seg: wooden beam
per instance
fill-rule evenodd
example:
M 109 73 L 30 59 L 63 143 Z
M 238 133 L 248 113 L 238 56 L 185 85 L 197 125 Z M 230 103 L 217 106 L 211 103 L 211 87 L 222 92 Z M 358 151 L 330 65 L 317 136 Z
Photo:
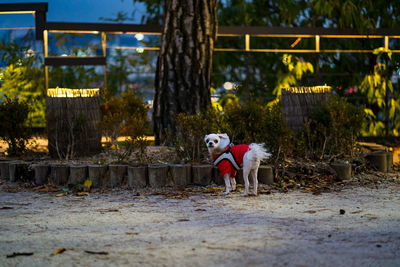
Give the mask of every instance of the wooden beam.
M 10 12 L 14 13 L 18 13 L 33 12 L 35 16 L 35 24 L 36 40 L 43 40 L 43 32 L 45 28 L 46 22 L 46 14 L 48 10 L 48 4 L 46 3 L 17 3 L 13 4 L 0 4 L 0 14 L 2 13 L 6 13 Z
M 362 33 L 354 29 L 340 29 L 317 27 L 313 28 L 305 27 L 278 27 L 256 26 L 219 26 L 218 29 L 217 35 L 222 36 L 243 36 L 247 35 L 265 37 L 271 36 L 276 37 L 287 37 L 296 36 L 313 37 L 318 34 L 322 37 L 339 37 L 348 38 L 352 37 L 356 38 L 365 37 L 400 36 L 400 28 L 389 28 L 372 30 Z M 76 23 L 54 22 L 46 22 L 46 29 L 52 31 L 68 31 L 101 32 L 132 33 L 138 33 L 158 35 L 162 33 L 162 25 L 128 24 L 95 23 Z
M 0 4 L 0 12 L 16 12 L 21 11 L 21 12 L 25 11 L 46 12 L 48 11 L 48 3 L 14 3 L 10 4 Z
M 46 29 L 50 31 L 73 31 L 96 32 L 117 32 L 126 33 L 124 32 L 137 33 L 153 34 L 157 35 L 161 34 L 162 26 L 160 25 L 152 25 L 130 24 L 122 24 L 100 23 L 75 23 L 53 22 L 46 22 Z
M 218 26 L 218 35 L 236 36 L 240 35 L 244 36 L 247 34 L 254 36 L 307 36 L 312 37 L 316 35 L 325 36 L 333 36 L 337 35 L 342 36 L 363 36 L 368 35 L 391 36 L 395 35 L 400 37 L 400 28 L 390 28 L 372 30 L 365 33 L 361 33 L 354 29 L 340 29 L 328 28 L 316 27 L 312 28 L 306 27 L 278 27 L 256 26 Z
M 63 56 L 61 57 L 45 57 L 44 64 L 45 62 L 45 66 L 62 66 L 81 65 L 106 65 L 106 57 L 101 57 L 103 56 L 97 57 L 75 57 Z

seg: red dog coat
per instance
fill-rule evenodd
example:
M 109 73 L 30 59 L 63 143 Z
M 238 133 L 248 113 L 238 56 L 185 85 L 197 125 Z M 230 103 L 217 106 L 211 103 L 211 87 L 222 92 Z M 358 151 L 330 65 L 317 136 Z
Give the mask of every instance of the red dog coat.
M 214 164 L 218 167 L 223 177 L 227 174 L 229 173 L 231 178 L 235 178 L 238 169 L 242 166 L 244 154 L 249 150 L 249 145 L 241 144 L 243 145 L 229 145 L 223 153 L 219 155 L 215 155 L 213 156 L 214 160 Z

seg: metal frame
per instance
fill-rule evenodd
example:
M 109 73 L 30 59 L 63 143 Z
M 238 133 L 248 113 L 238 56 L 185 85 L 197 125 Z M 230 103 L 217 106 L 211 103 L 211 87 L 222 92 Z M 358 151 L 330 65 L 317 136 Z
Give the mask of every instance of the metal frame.
M 35 16 L 35 18 L 36 40 L 43 40 L 43 32 L 45 28 L 46 22 L 46 14 L 48 10 L 48 3 L 16 3 L 14 4 L 0 4 L 0 14 L 26 14 L 33 13 Z
M 389 44 L 390 39 L 400 39 L 400 28 L 382 29 L 378 29 L 365 33 L 361 33 L 353 29 L 337 29 L 317 27 L 313 28 L 298 27 L 294 28 L 277 27 L 237 26 L 219 26 L 217 36 L 226 37 L 244 37 L 244 49 L 228 48 L 214 48 L 214 51 L 243 52 L 267 52 L 290 53 L 370 53 L 374 50 L 362 49 L 321 49 L 321 43 L 324 38 L 340 38 L 357 39 L 362 38 L 379 39 L 383 39 L 385 49 L 390 49 Z M 74 23 L 52 22 L 46 24 L 46 29 L 50 32 L 81 33 L 95 33 L 102 32 L 102 34 L 110 33 L 117 34 L 133 34 L 140 33 L 150 35 L 161 35 L 162 31 L 162 26 L 158 25 L 120 24 L 98 23 Z M 294 49 L 294 47 L 289 49 L 278 49 L 274 48 L 270 49 L 259 49 L 251 48 L 251 37 L 259 37 L 272 38 L 277 37 L 290 38 L 297 37 L 296 44 L 303 38 L 315 38 L 315 45 L 314 49 Z M 117 46 L 110 48 L 119 49 L 137 49 L 138 47 Z M 159 47 L 140 47 L 145 50 L 159 50 Z M 393 49 L 391 53 L 400 53 L 400 49 Z
M 104 65 L 104 81 L 106 86 L 107 81 L 106 72 L 107 68 L 106 63 L 106 48 L 107 50 L 106 37 L 106 33 L 121 34 L 134 34 L 139 33 L 151 35 L 162 35 L 162 25 L 156 25 L 122 24 L 100 23 L 80 23 L 46 22 L 46 14 L 48 7 L 48 3 L 17 3 L 15 4 L 0 4 L 0 14 L 17 13 L 35 13 L 36 40 L 43 40 L 44 47 L 45 67 L 45 88 L 48 89 L 48 66 L 77 65 Z M 295 28 L 283 27 L 231 26 L 218 26 L 217 36 L 240 37 L 244 37 L 244 49 L 226 48 L 214 48 L 214 51 L 243 52 L 261 52 L 290 53 L 370 53 L 374 50 L 356 49 L 321 49 L 321 40 L 325 38 L 382 38 L 386 50 L 390 49 L 389 44 L 391 38 L 396 39 L 400 39 L 400 28 L 382 29 L 361 33 L 354 29 L 335 29 L 318 27 L 312 28 L 297 27 Z M 101 33 L 101 39 L 103 56 L 99 57 L 48 57 L 48 32 L 83 33 Z M 263 37 L 267 38 L 276 37 L 297 37 L 297 39 L 292 45 L 292 49 L 255 49 L 251 47 L 251 37 Z M 314 49 L 293 49 L 302 38 L 315 38 L 315 45 Z M 138 47 L 115 46 L 109 48 L 120 49 L 137 49 Z M 140 47 L 145 50 L 159 50 L 159 47 Z M 390 51 L 396 53 L 400 53 L 400 50 L 396 49 Z

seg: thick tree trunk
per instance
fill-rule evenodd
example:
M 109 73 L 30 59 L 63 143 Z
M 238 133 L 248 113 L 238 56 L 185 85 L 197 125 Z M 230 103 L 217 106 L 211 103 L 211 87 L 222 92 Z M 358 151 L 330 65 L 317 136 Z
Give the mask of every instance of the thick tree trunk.
M 192 114 L 205 110 L 210 104 L 210 91 L 212 60 L 213 50 L 217 27 L 217 0 L 165 0 L 165 10 L 164 25 L 160 50 L 157 65 L 155 84 L 154 110 L 153 115 L 156 144 L 160 144 L 165 138 L 166 133 L 175 134 L 175 115 L 182 112 Z

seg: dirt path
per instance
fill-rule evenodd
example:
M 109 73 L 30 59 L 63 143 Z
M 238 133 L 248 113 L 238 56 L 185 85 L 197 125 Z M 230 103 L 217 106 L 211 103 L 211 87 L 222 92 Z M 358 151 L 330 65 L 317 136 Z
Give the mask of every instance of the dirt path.
M 119 191 L 101 194 L 95 193 L 85 197 L 70 196 L 58 197 L 54 194 L 30 192 L 7 193 L 0 189 L 0 266 L 232 266 L 400 266 L 400 184 L 393 184 L 376 189 L 361 187 L 317 195 L 299 192 L 263 194 L 256 197 L 240 197 L 239 192 L 226 197 L 202 193 L 192 193 L 187 197 L 156 195 L 135 197 L 131 191 Z M 34 252 L 31 256 L 6 257 L 15 252 Z M 67 250 L 61 254 L 51 256 L 52 252 L 60 247 Z M 101 252 L 107 255 L 91 254 L 84 251 Z M 346 213 L 340 214 L 341 208 Z

